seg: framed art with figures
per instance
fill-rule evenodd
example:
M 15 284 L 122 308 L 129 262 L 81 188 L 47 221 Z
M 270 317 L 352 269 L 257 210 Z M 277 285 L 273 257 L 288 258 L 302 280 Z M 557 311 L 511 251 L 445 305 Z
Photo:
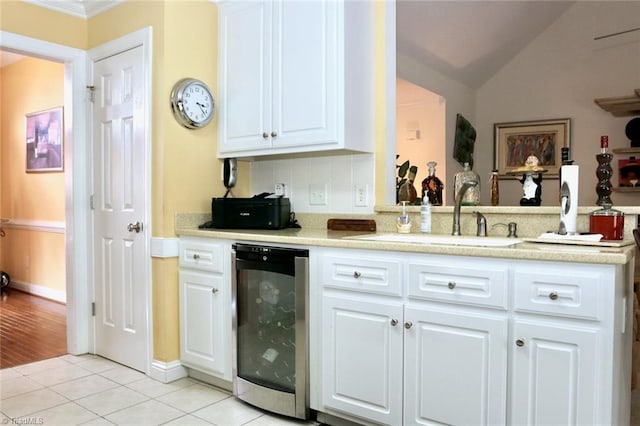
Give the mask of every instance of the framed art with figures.
M 32 113 L 26 115 L 26 172 L 54 172 L 63 171 L 63 150 L 64 144 L 63 107 L 59 107 L 43 111 Z
M 565 147 L 569 148 L 571 139 L 571 120 L 567 118 L 558 119 L 499 123 L 494 123 L 494 167 L 502 178 L 506 176 L 513 170 L 523 166 L 528 157 L 532 155 L 537 157 L 541 166 L 548 170 L 544 177 L 558 177 L 559 169 L 562 164 L 561 157 L 561 148 Z

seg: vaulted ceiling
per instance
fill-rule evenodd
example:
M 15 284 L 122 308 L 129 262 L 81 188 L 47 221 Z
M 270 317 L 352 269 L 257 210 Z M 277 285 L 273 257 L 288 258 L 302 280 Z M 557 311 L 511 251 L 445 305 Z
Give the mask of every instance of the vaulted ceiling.
M 575 2 L 573 1 L 478 1 L 446 0 L 442 1 L 396 0 L 396 13 L 397 17 L 396 34 L 398 52 L 412 57 L 427 66 L 471 87 L 479 87 L 508 62 L 523 48 L 542 32 Z
M 514 55 L 545 29 L 575 2 L 558 0 L 545 1 L 533 0 L 511 1 L 477 0 L 396 0 L 397 28 L 397 52 L 413 57 L 426 65 L 471 87 L 478 87 L 509 61 Z M 40 6 L 85 19 L 99 14 L 127 0 L 21 0 Z M 0 66 L 6 65 L 6 61 L 16 60 L 3 54 L 0 57 Z

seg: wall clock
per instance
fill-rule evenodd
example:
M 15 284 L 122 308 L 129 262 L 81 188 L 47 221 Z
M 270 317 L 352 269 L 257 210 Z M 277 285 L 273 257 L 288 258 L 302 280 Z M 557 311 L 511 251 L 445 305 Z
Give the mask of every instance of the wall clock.
M 214 115 L 215 105 L 213 95 L 205 83 L 199 80 L 191 78 L 185 78 L 177 81 L 171 92 L 171 106 L 175 119 L 183 126 L 190 129 L 195 129 L 203 127 L 211 121 Z

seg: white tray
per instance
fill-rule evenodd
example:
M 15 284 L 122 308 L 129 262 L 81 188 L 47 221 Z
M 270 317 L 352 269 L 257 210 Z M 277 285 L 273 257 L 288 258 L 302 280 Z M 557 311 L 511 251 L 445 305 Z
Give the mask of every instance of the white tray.
M 607 240 L 593 241 L 579 240 L 561 239 L 557 239 L 541 238 L 538 237 L 534 238 L 521 238 L 522 240 L 527 242 L 542 243 L 550 244 L 573 245 L 587 246 L 606 247 L 621 247 L 635 244 L 635 241 L 632 239 L 616 240 Z

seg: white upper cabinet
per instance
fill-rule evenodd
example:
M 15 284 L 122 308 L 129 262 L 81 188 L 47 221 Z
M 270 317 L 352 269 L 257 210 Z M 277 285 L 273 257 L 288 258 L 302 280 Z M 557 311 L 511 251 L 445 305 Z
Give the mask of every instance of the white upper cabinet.
M 219 92 L 218 102 L 219 124 L 218 157 L 244 157 L 331 150 L 348 150 L 372 153 L 374 145 L 373 136 L 373 2 L 307 1 L 267 1 L 254 2 L 232 1 L 221 3 L 219 14 Z

